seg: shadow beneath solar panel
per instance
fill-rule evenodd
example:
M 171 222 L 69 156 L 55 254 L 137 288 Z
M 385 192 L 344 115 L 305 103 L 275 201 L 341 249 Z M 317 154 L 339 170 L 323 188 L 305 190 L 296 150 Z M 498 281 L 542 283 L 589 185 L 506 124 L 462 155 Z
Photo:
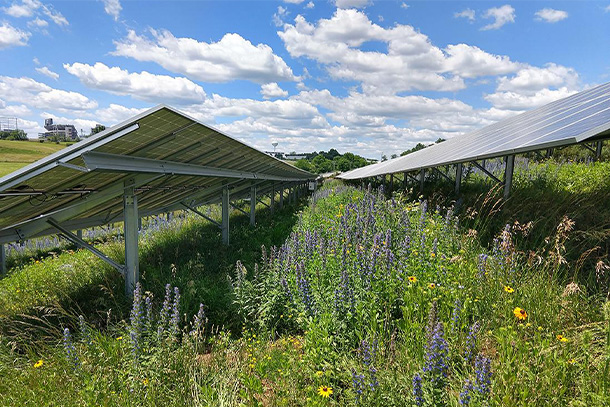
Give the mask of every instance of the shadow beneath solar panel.
M 157 231 L 149 237 L 140 237 L 140 270 L 143 289 L 154 294 L 156 305 L 162 302 L 166 284 L 178 287 L 181 293 L 181 314 L 192 315 L 198 312 L 200 302 L 204 305 L 209 324 L 239 334 L 241 328 L 233 302 L 233 296 L 229 277 L 233 277 L 236 261 L 241 261 L 248 271 L 252 271 L 255 264 L 260 261 L 263 246 L 270 248 L 284 243 L 298 219 L 297 213 L 306 203 L 304 199 L 294 205 L 285 205 L 283 209 L 276 208 L 273 217 L 267 208 L 261 207 L 257 209 L 257 224 L 254 228 L 249 225 L 249 217 L 237 211 L 232 214 L 230 222 L 231 246 L 223 246 L 219 229 L 209 222 L 197 217 L 192 217 L 179 228 L 169 228 Z M 19 295 L 5 301 L 0 300 L 0 333 L 19 340 L 20 344 L 47 338 L 51 341 L 56 340 L 65 325 L 78 329 L 78 316 L 83 314 L 87 322 L 103 329 L 123 319 L 128 319 L 131 303 L 124 293 L 124 280 L 116 271 L 87 253 L 78 252 L 74 257 L 81 257 L 90 264 L 86 265 L 87 270 L 78 274 L 78 262 L 69 264 L 70 260 L 62 262 L 67 253 L 63 252 L 57 261 L 49 261 L 57 268 L 66 268 L 66 276 L 55 276 L 60 282 L 56 293 L 59 300 L 50 300 L 42 305 L 32 306 L 14 313 L 11 309 L 19 299 Z M 120 262 L 125 259 L 121 243 L 103 245 L 103 250 L 112 258 Z M 47 262 L 40 262 L 40 275 L 44 274 L 43 268 Z M 48 287 L 49 291 L 54 291 L 56 287 Z

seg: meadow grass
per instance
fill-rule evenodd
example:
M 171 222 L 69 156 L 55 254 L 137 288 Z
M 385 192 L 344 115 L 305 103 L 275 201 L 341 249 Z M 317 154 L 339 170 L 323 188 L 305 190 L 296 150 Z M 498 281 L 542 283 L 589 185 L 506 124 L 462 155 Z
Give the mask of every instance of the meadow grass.
M 66 147 L 66 143 L 57 144 L 53 143 L 42 143 L 35 141 L 24 141 L 0 140 L 0 177 L 8 174 L 26 165 L 49 155 Z
M 31 312 L 32 307 L 11 311 L 23 297 L 13 296 L 0 307 L 3 311 L 0 363 L 0 405 L 97 405 L 294 406 L 363 405 L 375 406 L 540 405 L 602 406 L 610 404 L 610 305 L 600 296 L 590 296 L 583 287 L 567 278 L 569 265 L 557 259 L 564 254 L 565 236 L 556 233 L 557 251 L 545 252 L 534 258 L 514 246 L 526 230 L 502 226 L 496 232 L 496 242 L 486 249 L 480 244 L 480 234 L 462 227 L 451 208 L 434 207 L 425 201 L 415 202 L 398 193 L 387 199 L 383 193 L 332 184 L 310 197 L 307 208 L 287 208 L 279 216 L 262 220 L 257 228 L 250 228 L 245 218 L 235 218 L 232 247 L 222 248 L 218 233 L 195 222 L 150 234 L 141 246 L 142 284 L 131 307 L 120 297 L 121 279 L 97 284 L 103 292 L 77 301 L 81 309 L 88 301 L 104 299 L 79 321 L 77 308 L 70 305 L 74 293 L 70 291 L 62 301 L 67 318 L 46 321 L 44 340 L 20 337 L 22 312 Z M 74 265 L 71 286 L 87 287 L 99 267 L 81 252 L 67 253 L 15 271 L 0 282 L 0 298 L 16 286 L 27 288 L 27 275 L 45 275 L 45 267 Z M 32 289 L 37 306 L 52 306 L 54 288 L 41 280 Z M 106 324 L 99 322 L 110 306 L 117 317 Z

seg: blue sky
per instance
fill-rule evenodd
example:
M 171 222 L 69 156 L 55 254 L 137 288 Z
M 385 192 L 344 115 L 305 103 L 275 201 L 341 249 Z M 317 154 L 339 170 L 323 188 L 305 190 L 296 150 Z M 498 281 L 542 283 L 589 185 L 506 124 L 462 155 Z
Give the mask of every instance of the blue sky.
M 268 151 L 275 140 L 281 152 L 337 149 L 355 152 L 373 158 L 400 152 L 418 143 L 457 136 L 595 85 L 610 81 L 610 2 L 574 1 L 563 2 L 525 1 L 493 2 L 484 1 L 296 0 L 270 1 L 189 1 L 81 0 L 65 1 L 19 0 L 0 2 L 0 117 L 18 117 L 20 126 L 35 138 L 47 116 L 88 131 L 96 122 L 111 126 L 157 104 L 166 103 L 251 145 Z

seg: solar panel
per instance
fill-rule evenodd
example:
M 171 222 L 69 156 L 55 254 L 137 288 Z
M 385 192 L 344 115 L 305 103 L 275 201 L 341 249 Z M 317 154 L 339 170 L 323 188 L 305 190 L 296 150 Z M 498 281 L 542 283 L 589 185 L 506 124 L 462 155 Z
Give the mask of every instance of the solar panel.
M 499 122 L 467 134 L 428 147 L 408 155 L 347 172 L 337 177 L 344 179 L 357 179 L 392 173 L 413 171 L 419 169 L 466 162 L 574 144 L 607 136 L 610 131 L 610 83 L 606 83 Z
M 270 186 L 272 182 L 300 182 L 311 179 L 313 175 L 274 158 L 193 119 L 168 106 L 161 105 L 27 166 L 0 179 L 0 243 L 53 232 L 43 221 L 50 217 L 58 218 L 67 225 L 93 225 L 122 220 L 124 182 L 134 180 L 140 215 L 152 214 L 177 208 L 185 199 L 191 203 L 220 202 L 222 187 L 229 185 L 236 198 L 245 196 L 253 182 L 261 188 Z

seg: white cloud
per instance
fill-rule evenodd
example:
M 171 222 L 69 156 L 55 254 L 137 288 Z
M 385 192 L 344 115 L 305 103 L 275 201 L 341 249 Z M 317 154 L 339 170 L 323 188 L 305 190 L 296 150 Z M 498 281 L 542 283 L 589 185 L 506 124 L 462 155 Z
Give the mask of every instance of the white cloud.
M 553 88 L 566 87 L 567 89 L 574 90 L 578 89 L 578 74 L 574 69 L 551 63 L 541 67 L 528 66 L 520 70 L 512 77 L 502 77 L 498 79 L 497 91 L 504 91 L 517 92 L 523 94 L 529 94 L 537 92 L 545 88 Z
M 313 1 L 309 1 L 305 7 L 305 8 L 310 9 L 314 8 L 315 6 L 314 2 Z
M 410 6 L 404 2 L 401 3 L 401 8 L 406 9 L 408 9 Z
M 605 7 L 604 11 L 606 12 L 610 12 L 610 5 L 609 5 Z
M 51 19 L 56 24 L 60 26 L 66 26 L 69 24 L 66 18 L 59 12 L 55 10 L 52 6 L 44 4 L 38 0 L 22 0 L 20 4 L 17 2 L 6 8 L 4 8 L 5 13 L 15 18 L 30 17 L 37 15 L 44 15 Z
M 366 6 L 370 4 L 370 0 L 335 0 L 335 3 L 336 7 L 344 9 L 353 8 L 361 8 Z
M 545 9 L 538 10 L 535 14 L 536 20 L 540 21 L 544 21 L 550 23 L 555 23 L 568 18 L 568 14 L 566 11 L 553 9 L 549 8 L 543 8 Z
M 34 57 L 33 60 L 34 64 L 39 65 L 40 65 L 40 63 L 37 57 Z
M 89 133 L 91 128 L 95 127 L 98 122 L 94 120 L 84 118 L 80 116 L 76 117 L 71 117 L 61 116 L 52 113 L 48 111 L 44 111 L 44 112 L 40 114 L 41 121 L 47 118 L 53 118 L 55 124 L 70 124 L 74 125 L 79 134 L 84 133 L 85 135 Z
M 283 26 L 284 22 L 284 18 L 288 16 L 288 12 L 286 8 L 282 6 L 278 6 L 276 13 L 274 13 L 272 20 L 276 27 L 280 27 Z
M 506 92 L 497 92 L 493 94 L 486 95 L 484 98 L 491 103 L 498 109 L 521 110 L 529 110 L 549 103 L 576 93 L 576 90 L 570 90 L 566 87 L 562 87 L 554 90 L 548 89 L 543 89 L 531 94 L 524 94 L 510 91 Z
M 303 3 L 302 2 L 305 0 L 282 0 L 286 3 L 297 4 Z
M 104 5 L 104 9 L 107 14 L 111 16 L 112 16 L 115 21 L 118 21 L 119 16 L 122 9 L 122 7 L 119 0 L 102 0 Z
M 449 45 L 444 51 L 431 43 L 428 37 L 408 25 L 395 25 L 390 28 L 385 28 L 373 23 L 362 11 L 338 9 L 331 19 L 321 19 L 316 24 L 308 23 L 302 15 L 296 16 L 294 25 L 286 24 L 283 30 L 278 33 L 292 57 L 308 57 L 324 65 L 332 78 L 361 82 L 362 89 L 368 93 L 395 93 L 416 89 L 423 90 L 452 91 L 463 89 L 465 85 L 463 78 L 510 73 L 516 71 L 520 65 L 513 62 L 507 57 L 490 54 L 476 47 L 463 44 Z M 369 41 L 386 42 L 388 52 L 362 51 L 359 47 Z
M 481 28 L 481 30 L 491 30 L 498 29 L 508 23 L 513 23 L 515 20 L 515 10 L 512 6 L 508 5 L 504 5 L 496 8 L 491 8 L 486 11 L 483 16 L 485 18 L 493 18 L 495 21 Z
M 466 44 L 458 44 L 456 45 L 449 45 L 445 50 L 449 56 L 447 60 L 448 69 L 452 72 L 462 77 L 469 78 L 484 76 L 505 74 L 516 71 L 522 65 L 511 61 L 509 57 L 490 54 L 475 46 L 471 46 Z
M 58 80 L 59 76 L 60 75 L 55 72 L 51 71 L 48 67 L 45 66 L 40 68 L 35 68 L 36 71 L 55 80 Z
M 98 103 L 79 93 L 75 92 L 56 89 L 27 77 L 18 78 L 5 76 L 0 76 L 0 92 L 6 100 L 24 104 L 30 107 L 41 109 L 52 109 L 63 111 L 78 111 L 96 108 Z
M 13 27 L 7 23 L 3 23 L 0 27 L 0 50 L 15 46 L 23 46 L 27 45 L 28 40 L 31 35 L 30 33 L 22 31 L 18 29 Z
M 285 90 L 283 90 L 277 83 L 274 82 L 270 83 L 261 85 L 261 90 L 260 92 L 264 99 L 268 99 L 275 98 L 284 97 L 288 96 L 288 92 Z
M 220 41 L 211 43 L 201 42 L 191 38 L 176 38 L 168 31 L 161 31 L 151 30 L 152 38 L 140 37 L 133 31 L 129 31 L 128 36 L 122 40 L 115 42 L 116 49 L 112 55 L 129 57 L 141 61 L 150 61 L 158 64 L 170 71 L 183 74 L 191 78 L 208 82 L 226 82 L 239 79 L 244 79 L 259 83 L 265 83 L 284 80 L 297 80 L 291 69 L 282 58 L 274 54 L 272 48 L 265 44 L 254 45 L 238 34 L 225 34 Z
M 104 125 L 108 127 L 112 126 L 148 110 L 147 108 L 129 108 L 121 105 L 115 104 L 111 104 L 106 108 L 102 108 L 95 111 L 92 115 L 96 122 Z
M 49 24 L 47 21 L 38 17 L 35 18 L 35 19 L 28 22 L 28 27 L 39 28 L 46 28 Z
M 80 63 L 64 64 L 64 68 L 71 74 L 77 77 L 87 87 L 106 91 L 115 94 L 132 96 L 133 98 L 157 103 L 164 102 L 183 104 L 201 102 L 207 97 L 202 87 L 185 78 L 151 74 L 145 71 L 138 73 L 131 73 L 118 67 L 109 67 L 99 62 L 92 66 Z
M 7 117 L 15 117 L 19 118 L 32 114 L 29 108 L 23 104 L 19 105 L 7 105 L 4 101 L 0 99 L 0 116 Z
M 468 8 L 460 12 L 458 12 L 454 13 L 454 17 L 457 18 L 464 18 L 468 19 L 471 23 L 475 21 L 475 19 L 476 15 L 475 10 Z

